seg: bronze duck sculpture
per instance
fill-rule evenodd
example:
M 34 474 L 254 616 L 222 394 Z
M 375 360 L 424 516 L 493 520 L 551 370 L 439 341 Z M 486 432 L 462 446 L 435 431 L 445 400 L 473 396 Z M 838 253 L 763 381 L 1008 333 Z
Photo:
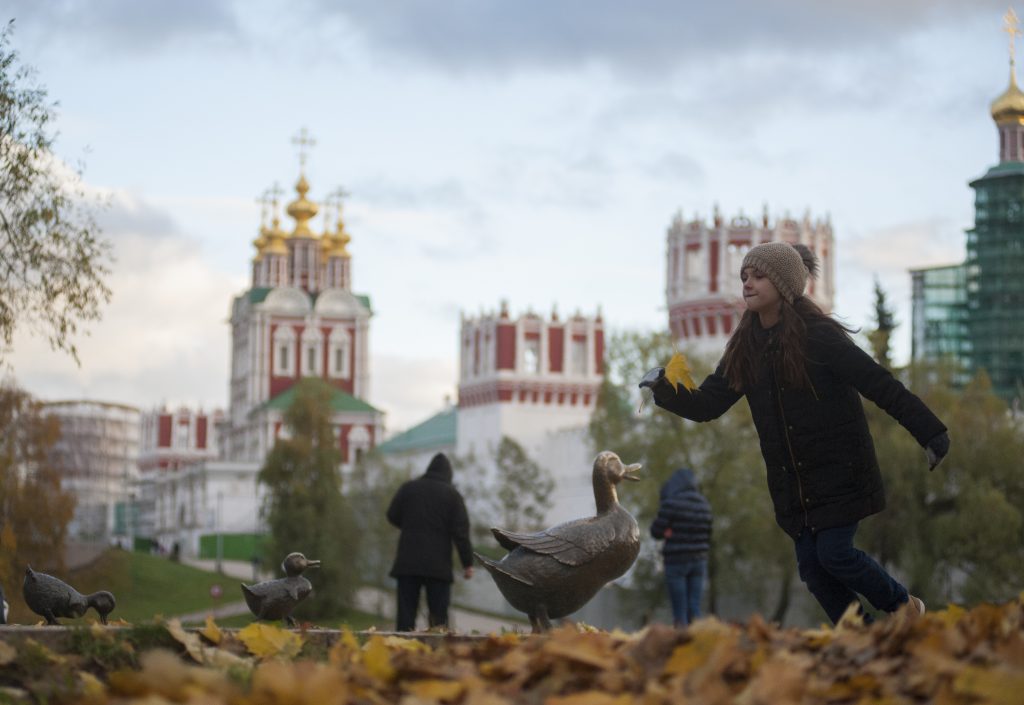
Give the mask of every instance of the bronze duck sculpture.
M 283 619 L 290 626 L 295 626 L 295 620 L 290 616 L 294 608 L 312 592 L 312 585 L 302 574 L 306 569 L 320 567 L 320 560 L 308 560 L 302 553 L 294 552 L 287 555 L 280 566 L 287 577 L 262 582 L 251 585 L 242 584 L 241 589 L 250 611 L 259 619 L 274 620 Z
M 510 552 L 498 562 L 476 555 L 490 573 L 502 594 L 514 608 L 527 614 L 535 634 L 551 629 L 551 620 L 564 617 L 581 608 L 607 583 L 621 576 L 631 567 L 639 552 L 640 541 L 637 521 L 618 503 L 616 485 L 623 480 L 639 480 L 633 473 L 641 468 L 639 464 L 625 466 L 615 452 L 603 451 L 595 458 L 592 479 L 597 512 L 595 516 L 567 522 L 536 533 L 515 533 L 496 528 L 491 529 L 499 544 Z
M 98 613 L 103 624 L 107 624 L 107 616 L 116 606 L 114 595 L 107 591 L 99 591 L 85 596 L 63 581 L 52 576 L 34 571 L 31 567 L 27 565 L 23 585 L 23 595 L 26 605 L 35 613 L 45 618 L 48 625 L 58 625 L 57 618 L 80 618 L 91 606 Z
M 2 586 L 0 584 L 0 625 L 7 624 L 7 619 L 9 612 L 9 606 L 6 601 Z

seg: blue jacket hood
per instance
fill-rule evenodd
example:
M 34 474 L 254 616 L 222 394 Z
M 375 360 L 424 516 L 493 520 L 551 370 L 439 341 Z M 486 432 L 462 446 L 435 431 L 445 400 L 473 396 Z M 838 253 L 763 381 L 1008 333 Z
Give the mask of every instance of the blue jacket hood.
M 696 489 L 696 479 L 693 470 L 686 468 L 680 468 L 674 472 L 672 476 L 662 485 L 660 492 L 660 497 L 662 500 L 675 494 L 689 490 Z

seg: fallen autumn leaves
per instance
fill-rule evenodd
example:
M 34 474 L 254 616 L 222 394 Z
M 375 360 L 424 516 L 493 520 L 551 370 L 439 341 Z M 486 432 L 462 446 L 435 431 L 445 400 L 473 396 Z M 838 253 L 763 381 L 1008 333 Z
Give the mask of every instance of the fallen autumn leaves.
M 901 613 L 866 628 L 850 618 L 834 629 L 779 629 L 756 617 L 739 626 L 705 618 L 682 632 L 658 624 L 634 634 L 563 627 L 542 638 L 509 634 L 471 640 L 441 640 L 434 646 L 394 636 L 370 635 L 364 641 L 345 631 L 324 653 L 316 654 L 300 634 L 257 623 L 237 632 L 221 630 L 210 620 L 202 631 L 187 631 L 174 621 L 161 626 L 179 647 L 179 655 L 165 648 L 144 650 L 98 626 L 87 631 L 93 641 L 71 654 L 56 654 L 31 641 L 13 647 L 0 640 L 0 698 L 93 703 L 228 703 L 239 705 L 325 703 L 495 705 L 534 703 L 541 705 L 609 705 L 677 703 L 779 705 L 790 703 L 977 703 L 1018 705 L 1024 701 L 1024 597 L 1003 605 L 981 605 L 968 612 L 955 607 L 916 619 Z

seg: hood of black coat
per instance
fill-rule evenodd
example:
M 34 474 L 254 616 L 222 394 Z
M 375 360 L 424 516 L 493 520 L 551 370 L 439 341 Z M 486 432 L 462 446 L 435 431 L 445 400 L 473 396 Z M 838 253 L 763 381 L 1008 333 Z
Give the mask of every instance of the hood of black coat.
M 663 499 L 678 493 L 696 488 L 696 480 L 694 472 L 688 468 L 680 468 L 674 472 L 672 476 L 662 485 L 659 496 Z
M 426 471 L 424 477 L 445 482 L 451 483 L 452 479 L 452 467 L 450 461 L 444 453 L 437 453 L 431 460 Z

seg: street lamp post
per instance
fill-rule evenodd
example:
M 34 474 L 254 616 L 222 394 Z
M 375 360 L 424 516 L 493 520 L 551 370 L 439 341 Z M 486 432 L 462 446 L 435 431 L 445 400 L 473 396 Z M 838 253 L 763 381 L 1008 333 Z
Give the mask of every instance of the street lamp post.
M 216 570 L 219 574 L 223 572 L 223 529 L 222 525 L 223 497 L 223 492 L 218 490 L 217 497 L 217 519 L 216 548 Z

